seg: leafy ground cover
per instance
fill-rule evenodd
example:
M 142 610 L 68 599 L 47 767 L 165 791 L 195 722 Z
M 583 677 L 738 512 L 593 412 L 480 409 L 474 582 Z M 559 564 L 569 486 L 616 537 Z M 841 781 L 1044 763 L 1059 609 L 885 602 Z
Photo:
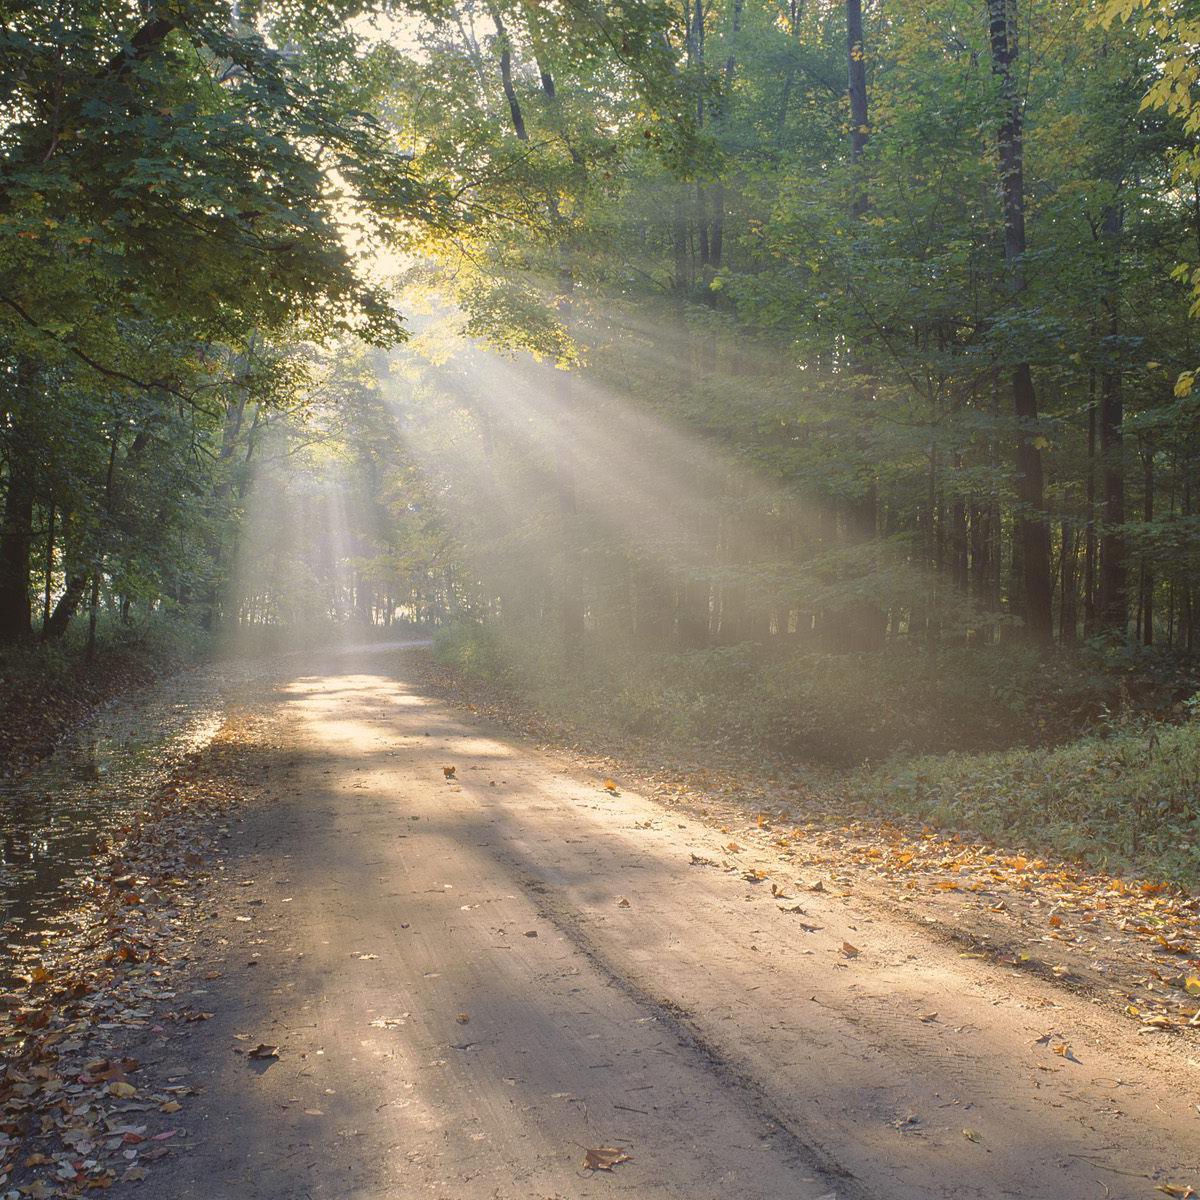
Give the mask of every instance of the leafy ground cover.
M 0 1005 L 0 1196 L 7 1200 L 74 1196 L 110 1188 L 116 1181 L 137 1182 L 188 1136 L 179 1116 L 192 1090 L 185 1076 L 161 1077 L 155 1067 L 167 1045 L 191 1023 L 210 1017 L 174 988 L 189 958 L 189 944 L 203 919 L 202 905 L 231 811 L 251 785 L 240 763 L 259 735 L 253 719 L 233 713 L 210 747 L 186 759 L 160 787 L 144 817 L 117 831 L 98 851 L 91 871 L 77 883 L 74 906 L 36 942 L 9 946 L 12 964 Z
M 107 620 L 101 622 L 93 656 L 86 655 L 86 630 L 75 628 L 65 640 L 52 644 L 28 643 L 6 648 L 0 656 L 0 777 L 15 774 L 50 754 L 65 731 L 82 721 L 94 708 L 199 658 L 206 640 L 193 625 L 157 620 L 127 625 Z

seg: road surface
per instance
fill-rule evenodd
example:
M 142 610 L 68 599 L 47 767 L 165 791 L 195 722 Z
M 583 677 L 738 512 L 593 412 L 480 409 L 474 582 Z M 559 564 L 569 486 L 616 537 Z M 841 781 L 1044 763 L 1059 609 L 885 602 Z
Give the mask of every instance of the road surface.
M 1200 1045 L 1137 1037 L 1135 1024 L 1054 984 L 975 958 L 861 896 L 818 890 L 766 846 L 730 849 L 731 833 L 601 780 L 564 758 L 520 744 L 393 676 L 375 655 L 294 679 L 257 703 L 273 733 L 258 768 L 265 786 L 230 829 L 228 860 L 204 944 L 196 948 L 190 1002 L 215 1014 L 172 1040 L 155 1070 L 197 1087 L 186 1109 L 187 1149 L 163 1160 L 132 1193 L 155 1200 L 385 1200 L 566 1200 L 623 1195 L 648 1200 L 750 1200 L 1155 1197 L 1158 1183 L 1200 1182 Z M 629 1157 L 606 1171 L 584 1167 L 589 1150 Z M 279 1058 L 253 1061 L 245 1051 L 260 1043 L 278 1046 Z

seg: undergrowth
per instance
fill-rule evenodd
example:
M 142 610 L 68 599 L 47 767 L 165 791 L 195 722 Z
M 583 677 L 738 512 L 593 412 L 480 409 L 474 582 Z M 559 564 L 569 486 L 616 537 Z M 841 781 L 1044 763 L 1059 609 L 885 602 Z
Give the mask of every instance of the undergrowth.
M 931 824 L 1005 844 L 1030 845 L 1110 871 L 1171 880 L 1190 887 L 1200 884 L 1200 721 L 1194 718 L 1173 725 L 1142 718 L 1102 723 L 1091 734 L 1059 746 L 974 754 L 923 756 L 854 773 L 845 785 L 845 796 L 887 816 L 901 812 Z

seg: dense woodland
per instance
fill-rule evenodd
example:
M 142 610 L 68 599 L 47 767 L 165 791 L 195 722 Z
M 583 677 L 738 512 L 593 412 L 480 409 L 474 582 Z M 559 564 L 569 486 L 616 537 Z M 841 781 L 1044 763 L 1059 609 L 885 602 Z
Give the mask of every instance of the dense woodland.
M 1 39 L 0 372 L 0 640 L 57 640 L 74 627 L 175 619 L 213 630 L 476 621 L 573 658 L 591 646 L 685 653 L 738 645 L 832 654 L 1109 642 L 1186 655 L 1200 637 L 1200 409 L 1195 308 L 1200 265 L 1200 161 L 1196 148 L 1200 21 L 1183 0 L 900 0 L 422 1 L 398 5 L 125 3 L 6 4 Z

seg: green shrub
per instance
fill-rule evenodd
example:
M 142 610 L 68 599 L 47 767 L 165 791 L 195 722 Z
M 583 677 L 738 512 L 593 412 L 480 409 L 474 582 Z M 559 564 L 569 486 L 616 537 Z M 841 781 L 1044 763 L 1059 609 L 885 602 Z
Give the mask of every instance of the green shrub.
M 438 630 L 434 638 L 433 653 L 437 660 L 468 674 L 494 681 L 503 676 L 503 662 L 497 633 L 492 627 L 469 621 L 463 620 L 454 622 Z

